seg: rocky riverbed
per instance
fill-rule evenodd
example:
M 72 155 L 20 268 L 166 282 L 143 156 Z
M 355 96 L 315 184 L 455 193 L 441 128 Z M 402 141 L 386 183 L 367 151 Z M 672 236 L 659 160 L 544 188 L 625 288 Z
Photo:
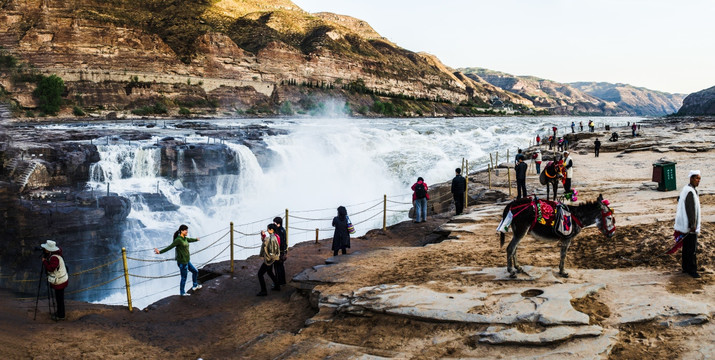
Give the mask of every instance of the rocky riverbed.
M 579 201 L 593 200 L 600 194 L 609 199 L 616 214 L 617 236 L 607 240 L 593 227 L 587 228 L 573 241 L 566 260 L 571 278 L 557 277 L 559 244 L 525 238 L 518 252 L 526 272 L 512 280 L 505 270 L 506 255 L 495 233 L 505 202 L 517 193 L 508 189 L 507 171 L 470 173 L 470 206 L 464 215 L 454 217 L 442 195 L 447 184 L 432 187 L 435 202 L 427 222 L 418 224 L 407 222 L 354 239 L 348 255 L 332 257 L 329 239 L 293 246 L 286 263 L 291 285 L 262 299 L 254 296 L 258 289 L 255 274 L 261 261 L 254 257 L 236 263 L 236 272 L 230 275 L 227 262 L 209 265 L 203 270 L 214 274 L 189 298 L 170 297 L 132 314 L 126 308 L 74 303 L 68 304 L 68 320 L 56 323 L 48 319 L 41 303 L 37 321 L 32 320 L 34 301 L 15 300 L 5 291 L 0 298 L 5 310 L 0 317 L 0 347 L 11 358 L 87 357 L 118 358 L 237 358 L 254 359 L 391 358 L 406 359 L 465 358 L 477 359 L 498 358 L 652 359 L 659 358 L 704 359 L 715 356 L 713 247 L 715 226 L 715 188 L 712 182 L 715 123 L 690 121 L 645 127 L 638 138 L 622 137 L 618 144 L 604 143 L 600 158 L 593 157 L 591 136 L 611 134 L 595 133 L 573 143 L 574 185 L 579 191 Z M 687 170 L 699 168 L 704 175 L 699 189 L 704 223 L 697 257 L 704 277 L 696 280 L 680 272 L 680 254 L 665 255 L 672 244 L 672 225 L 678 191 L 660 192 L 651 180 L 652 163 L 664 158 L 675 161 L 678 190 L 687 183 Z M 546 193 L 532 172 L 527 179 L 528 192 Z

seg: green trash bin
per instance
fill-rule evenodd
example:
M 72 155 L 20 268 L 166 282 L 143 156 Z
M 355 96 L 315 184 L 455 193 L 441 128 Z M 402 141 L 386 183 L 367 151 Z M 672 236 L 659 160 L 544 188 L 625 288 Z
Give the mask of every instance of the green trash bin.
M 653 163 L 653 170 L 652 181 L 658 182 L 658 186 L 657 190 L 662 191 L 669 191 L 676 190 L 677 185 L 676 182 L 676 175 L 675 168 L 676 162 L 666 161 L 659 161 Z

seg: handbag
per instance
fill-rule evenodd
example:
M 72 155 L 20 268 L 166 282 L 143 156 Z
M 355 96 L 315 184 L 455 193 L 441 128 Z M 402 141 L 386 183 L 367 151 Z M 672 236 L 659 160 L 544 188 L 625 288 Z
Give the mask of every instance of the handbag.
M 356 233 L 355 229 L 348 216 L 347 219 L 347 229 L 350 235 Z

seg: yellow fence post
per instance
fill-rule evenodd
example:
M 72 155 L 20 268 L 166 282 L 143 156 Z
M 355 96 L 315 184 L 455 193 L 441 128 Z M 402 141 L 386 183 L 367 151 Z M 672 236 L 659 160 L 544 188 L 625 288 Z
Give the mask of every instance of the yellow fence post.
M 465 165 L 465 158 L 462 158 L 461 170 L 463 174 L 464 173 Z
M 508 185 L 509 195 L 511 198 L 512 193 L 511 189 L 511 185 L 510 168 L 508 167 L 505 169 L 507 170 L 508 180 Z
M 386 194 L 384 194 L 383 203 L 383 231 L 386 231 L 386 208 L 387 198 Z
M 498 161 L 498 151 L 496 151 L 495 154 L 495 165 L 498 167 L 499 166 Z
M 230 272 L 234 274 L 234 223 L 230 221 Z
M 122 247 L 122 256 L 123 260 L 124 272 L 126 287 L 127 298 L 129 311 L 131 312 L 133 311 L 132 304 L 130 289 L 130 284 L 129 279 L 128 268 L 127 263 L 126 248 Z
M 315 243 L 318 244 L 319 242 L 319 228 L 316 228 L 315 231 Z
M 490 152 L 489 156 L 490 154 L 490 164 L 492 168 L 494 167 L 493 158 L 492 154 Z
M 465 203 L 465 207 L 468 207 L 468 193 L 469 173 L 469 169 L 468 158 L 465 163 L 465 191 L 464 195 Z
M 509 162 L 510 160 L 509 153 L 509 149 L 507 149 L 506 156 L 507 157 L 506 161 Z

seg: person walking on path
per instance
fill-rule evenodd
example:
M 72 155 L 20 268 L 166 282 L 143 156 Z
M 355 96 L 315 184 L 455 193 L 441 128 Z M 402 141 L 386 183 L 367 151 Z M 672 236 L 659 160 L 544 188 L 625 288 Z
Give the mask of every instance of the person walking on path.
M 541 143 L 541 139 L 539 134 L 537 134 L 536 139 L 536 143 L 538 148 L 540 148 Z
M 422 177 L 418 177 L 417 182 L 412 185 L 413 194 L 412 198 L 415 209 L 415 223 L 425 222 L 427 215 L 427 200 L 429 200 L 428 186 L 427 185 Z
M 46 242 L 40 245 L 43 249 L 42 262 L 47 274 L 47 280 L 50 286 L 54 291 L 57 308 L 55 313 L 51 314 L 51 319 L 56 321 L 65 319 L 64 289 L 68 286 L 68 278 L 69 278 L 63 257 L 61 248 L 57 246 L 55 241 L 51 240 L 47 240 Z
M 600 140 L 597 137 L 594 143 L 595 157 L 599 157 L 600 150 L 601 144 Z
M 542 156 L 541 151 L 537 149 L 534 154 L 533 156 L 535 161 L 536 173 L 537 175 L 540 174 L 540 168 L 542 161 Z
M 332 226 L 335 227 L 332 245 L 333 256 L 337 256 L 340 249 L 343 255 L 347 254 L 347 248 L 350 248 L 350 235 L 348 229 L 348 216 L 346 208 L 343 206 L 339 206 L 337 209 L 337 216 L 333 218 Z
M 573 172 L 573 163 L 572 159 L 569 155 L 569 151 L 564 151 L 563 156 L 564 156 L 563 160 L 563 164 L 565 172 L 564 183 L 564 193 L 571 193 L 571 187 Z
M 693 170 L 689 172 L 689 184 L 684 187 L 679 195 L 674 228 L 676 236 L 683 236 L 682 240 L 682 271 L 688 274 L 694 278 L 700 278 L 701 276 L 697 271 L 697 262 L 696 258 L 697 238 L 701 228 L 701 221 L 699 195 L 697 189 L 701 179 L 701 175 L 699 170 Z
M 455 203 L 456 215 L 460 215 L 462 214 L 465 203 L 466 180 L 461 174 L 461 169 L 456 167 L 455 172 L 456 174 L 452 181 L 451 186 L 451 191 Z
M 261 231 L 261 236 L 262 244 L 259 256 L 263 259 L 263 263 L 261 265 L 257 274 L 261 290 L 256 296 L 267 296 L 267 291 L 264 275 L 267 272 L 273 283 L 272 290 L 278 291 L 280 290 L 280 286 L 276 277 L 273 271 L 273 266 L 275 262 L 280 256 L 280 247 L 278 238 L 275 234 L 276 230 L 276 225 L 272 223 L 267 225 L 267 231 Z
M 580 132 L 584 131 L 583 130 L 583 123 L 581 120 L 579 124 Z
M 571 126 L 572 133 L 575 133 L 575 126 L 576 126 L 574 121 L 572 121 Z
M 632 132 L 632 136 L 635 137 L 636 137 L 637 124 L 635 121 L 631 126 Z
M 526 180 L 526 176 L 528 165 L 523 161 L 523 157 L 518 159 L 518 162 L 515 168 L 517 189 L 518 190 L 517 199 L 520 199 L 527 196 L 526 185 L 525 186 Z
M 198 270 L 191 264 L 190 260 L 189 243 L 199 241 L 199 238 L 187 238 L 188 230 L 188 226 L 182 224 L 174 234 L 172 244 L 161 250 L 157 248 L 154 249 L 155 254 L 165 253 L 175 247 L 175 258 L 180 271 L 181 278 L 180 281 L 180 296 L 191 296 L 184 290 L 187 277 L 189 270 L 192 274 L 193 287 L 190 289 L 194 291 L 203 288 L 198 282 Z
M 287 258 L 287 253 L 288 243 L 286 231 L 284 227 L 282 227 L 282 217 L 276 217 L 272 220 L 276 227 L 276 231 L 275 232 L 279 242 L 280 246 L 280 259 L 274 262 L 275 273 L 277 280 L 278 285 L 286 285 L 286 280 L 285 267 L 284 263 Z

